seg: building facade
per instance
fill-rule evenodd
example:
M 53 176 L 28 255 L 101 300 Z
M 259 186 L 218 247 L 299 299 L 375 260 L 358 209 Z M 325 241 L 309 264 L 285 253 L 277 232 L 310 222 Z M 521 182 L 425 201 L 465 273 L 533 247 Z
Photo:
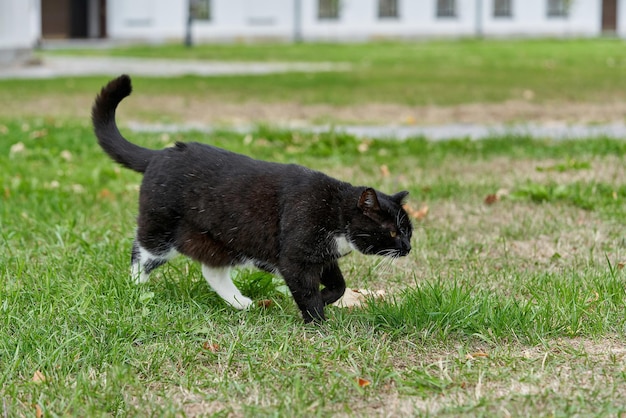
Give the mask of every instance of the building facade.
M 608 33 L 626 38 L 626 0 L 25 0 L 27 3 L 41 1 L 43 37 L 96 38 L 161 42 L 182 40 L 190 33 L 194 42 L 212 42 L 253 40 L 356 41 L 389 38 L 408 38 L 481 36 L 558 37 L 597 36 Z M 23 0 L 0 0 L 0 2 L 19 2 Z
M 39 0 L 0 0 L 0 65 L 4 65 L 29 59 L 32 50 L 41 37 L 41 16 Z

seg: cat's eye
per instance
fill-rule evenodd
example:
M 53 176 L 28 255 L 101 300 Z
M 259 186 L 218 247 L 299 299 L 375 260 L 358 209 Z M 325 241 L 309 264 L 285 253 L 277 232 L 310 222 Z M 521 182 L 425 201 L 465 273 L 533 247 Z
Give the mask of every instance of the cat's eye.
M 392 230 L 389 232 L 391 237 L 394 238 L 397 236 L 397 232 L 394 230 Z

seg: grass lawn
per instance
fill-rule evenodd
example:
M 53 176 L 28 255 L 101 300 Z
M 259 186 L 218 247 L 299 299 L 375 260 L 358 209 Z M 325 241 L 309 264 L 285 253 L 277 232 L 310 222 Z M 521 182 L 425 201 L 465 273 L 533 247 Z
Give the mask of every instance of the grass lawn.
M 235 279 L 244 293 L 256 300 L 272 300 L 271 306 L 242 312 L 231 309 L 206 285 L 198 265 L 181 257 L 156 271 L 146 285 L 132 285 L 128 273 L 140 175 L 115 166 L 96 144 L 86 115 L 92 99 L 106 79 L 0 81 L 0 102 L 7 111 L 0 119 L 0 406 L 2 416 L 429 416 L 623 416 L 626 412 L 626 271 L 626 224 L 626 142 L 614 140 L 555 141 L 502 136 L 479 142 L 460 140 L 432 143 L 419 138 L 403 141 L 356 138 L 331 132 L 316 134 L 265 127 L 246 135 L 226 130 L 207 135 L 196 132 L 161 134 L 133 133 L 123 125 L 129 119 L 168 121 L 171 113 L 143 113 L 144 93 L 154 100 L 172 95 L 194 98 L 197 82 L 229 83 L 227 78 L 137 79 L 134 94 L 121 105 L 122 130 L 132 141 L 157 149 L 179 140 L 205 142 L 263 159 L 303 164 L 356 184 L 367 184 L 388 192 L 409 189 L 411 207 L 428 214 L 416 220 L 412 254 L 391 264 L 382 258 L 352 254 L 340 262 L 349 287 L 386 290 L 386 297 L 353 309 L 327 307 L 328 322 L 320 326 L 303 325 L 296 306 L 280 281 L 255 271 L 240 271 Z M 461 44 L 488 55 L 511 47 L 511 57 L 571 44 L 571 62 L 585 64 L 590 56 L 613 48 L 620 43 L 604 40 L 563 43 L 556 41 L 523 42 L 524 48 L 512 49 L 513 41 L 371 45 L 381 63 L 402 49 L 420 48 L 454 61 Z M 188 52 L 176 47 L 163 48 L 163 55 L 198 54 L 198 58 L 313 60 L 315 46 L 215 46 L 220 55 L 209 55 L 210 46 Z M 353 60 L 366 45 L 322 46 L 319 50 L 326 60 Z M 83 111 L 64 115 L 49 107 L 29 108 L 38 96 L 75 104 Z M 227 105 L 235 104 L 248 81 L 268 86 L 282 82 L 278 76 L 240 78 Z M 340 78 L 329 84 L 317 80 L 316 94 L 334 104 Z M 473 101 L 452 84 L 448 86 L 449 104 Z M 604 84 L 587 81 L 585 101 L 601 95 Z M 584 69 L 568 68 L 562 71 L 586 73 L 599 66 L 586 65 Z M 158 54 L 154 48 L 137 48 L 134 54 Z M 625 89 L 615 87 L 610 96 L 621 100 Z M 160 86 L 180 92 L 154 93 Z M 344 47 L 333 56 L 325 50 Z
M 577 113 L 580 117 L 606 119 L 607 114 L 623 120 L 623 112 L 615 114 L 616 103 L 626 102 L 626 82 L 623 76 L 626 65 L 624 41 L 611 39 L 588 40 L 545 40 L 457 41 L 357 44 L 304 44 L 200 45 L 190 49 L 180 45 L 127 47 L 108 50 L 70 50 L 45 52 L 42 57 L 52 54 L 102 54 L 154 58 L 182 58 L 204 60 L 256 61 L 325 61 L 350 64 L 350 71 L 278 74 L 261 76 L 184 77 L 172 79 L 133 76 L 141 105 L 127 111 L 128 116 L 160 120 L 166 114 L 178 120 L 225 120 L 251 119 L 256 122 L 265 114 L 318 121 L 428 122 L 432 112 L 419 111 L 424 107 L 452 107 L 475 102 L 493 105 L 493 111 L 502 110 L 502 103 L 513 107 L 514 114 L 498 116 L 496 122 L 518 121 L 528 115 L 517 116 L 516 110 L 539 107 L 533 114 L 560 114 L 573 103 L 591 103 L 605 107 L 597 116 L 581 110 Z M 48 80 L 0 80 L 0 103 L 18 100 L 22 105 L 4 110 L 11 116 L 35 116 L 44 109 L 59 116 L 72 116 L 89 109 L 93 94 L 109 77 L 89 77 Z M 224 116 L 224 103 L 249 104 L 253 109 L 233 109 Z M 458 121 L 464 112 L 455 111 L 448 116 Z
M 156 85 L 143 87 L 144 93 L 179 92 L 187 94 L 212 94 L 243 100 L 253 97 L 265 100 L 285 100 L 297 95 L 299 101 L 314 103 L 356 104 L 368 101 L 410 104 L 455 104 L 469 102 L 497 102 L 514 98 L 521 98 L 524 90 L 534 90 L 538 100 L 562 99 L 573 100 L 605 100 L 616 97 L 623 100 L 626 83 L 622 76 L 626 63 L 623 41 L 610 39 L 594 40 L 522 40 L 492 41 L 470 40 L 457 41 L 356 44 L 279 44 L 199 45 L 189 49 L 179 44 L 160 47 L 133 46 L 106 50 L 61 50 L 53 53 L 91 54 L 134 57 L 240 61 L 289 61 L 350 63 L 354 71 L 336 74 L 295 74 L 273 77 L 272 83 L 267 83 L 260 77 L 183 80 L 171 83 L 166 87 Z M 317 88 L 321 84 L 326 85 L 324 89 Z
M 85 122 L 20 120 L 3 122 L 0 161 L 2 168 L 1 259 L 0 376 L 5 411 L 11 416 L 35 414 L 37 407 L 50 414 L 193 415 L 207 413 L 243 415 L 412 414 L 417 411 L 455 415 L 466 412 L 472 415 L 607 414 L 625 410 L 624 328 L 625 324 L 624 257 L 625 142 L 597 140 L 555 143 L 518 138 L 498 138 L 483 142 L 367 141 L 330 134 L 318 135 L 262 130 L 245 139 L 239 134 L 133 135 L 142 144 L 158 148 L 177 139 L 205 141 L 264 159 L 302 163 L 356 183 L 365 183 L 390 191 L 408 188 L 415 209 L 428 205 L 429 213 L 417 226 L 412 255 L 391 264 L 377 258 L 353 255 L 342 260 L 349 286 L 386 290 L 389 296 L 358 310 L 328 309 L 329 322 L 320 327 L 303 325 L 293 301 L 270 276 L 242 271 L 237 280 L 246 295 L 275 302 L 269 308 L 240 312 L 228 308 L 205 284 L 197 265 L 181 257 L 155 274 L 149 285 L 135 286 L 129 282 L 128 267 L 139 176 L 114 166 L 98 148 Z M 484 198 L 500 190 L 501 199 L 488 206 Z M 37 371 L 45 377 L 45 382 L 32 382 Z M 370 383 L 361 388 L 358 378 Z

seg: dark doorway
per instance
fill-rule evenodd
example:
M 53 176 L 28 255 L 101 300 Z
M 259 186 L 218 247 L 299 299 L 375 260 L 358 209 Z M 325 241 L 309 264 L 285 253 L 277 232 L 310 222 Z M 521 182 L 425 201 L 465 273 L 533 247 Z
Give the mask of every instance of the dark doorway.
M 41 0 L 42 14 L 42 35 L 44 39 L 61 39 L 102 38 L 106 37 L 106 0 Z
M 602 33 L 617 33 L 617 0 L 602 0 Z
M 87 0 L 70 0 L 70 9 L 69 13 L 70 17 L 70 38 L 88 38 L 88 7 Z
M 106 4 L 106 0 L 98 0 L 98 38 L 107 38 L 107 21 Z
M 70 6 L 70 0 L 42 0 L 41 4 L 42 22 L 42 34 L 44 38 L 52 39 L 59 38 L 68 38 L 70 34 L 70 18 L 69 14 Z

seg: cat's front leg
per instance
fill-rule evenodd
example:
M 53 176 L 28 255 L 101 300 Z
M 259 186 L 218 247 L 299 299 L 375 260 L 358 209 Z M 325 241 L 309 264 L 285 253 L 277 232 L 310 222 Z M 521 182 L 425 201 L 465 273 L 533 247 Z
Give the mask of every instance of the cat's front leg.
M 321 278 L 321 284 L 325 286 L 321 293 L 324 304 L 325 305 L 331 304 L 343 296 L 346 288 L 345 281 L 337 262 L 336 261 L 324 267 Z
M 290 290 L 292 295 L 302 314 L 305 323 L 314 322 L 321 322 L 325 320 L 324 309 L 324 302 L 319 288 L 322 271 L 323 266 L 300 266 L 293 264 L 288 264 L 281 267 L 280 272 Z

